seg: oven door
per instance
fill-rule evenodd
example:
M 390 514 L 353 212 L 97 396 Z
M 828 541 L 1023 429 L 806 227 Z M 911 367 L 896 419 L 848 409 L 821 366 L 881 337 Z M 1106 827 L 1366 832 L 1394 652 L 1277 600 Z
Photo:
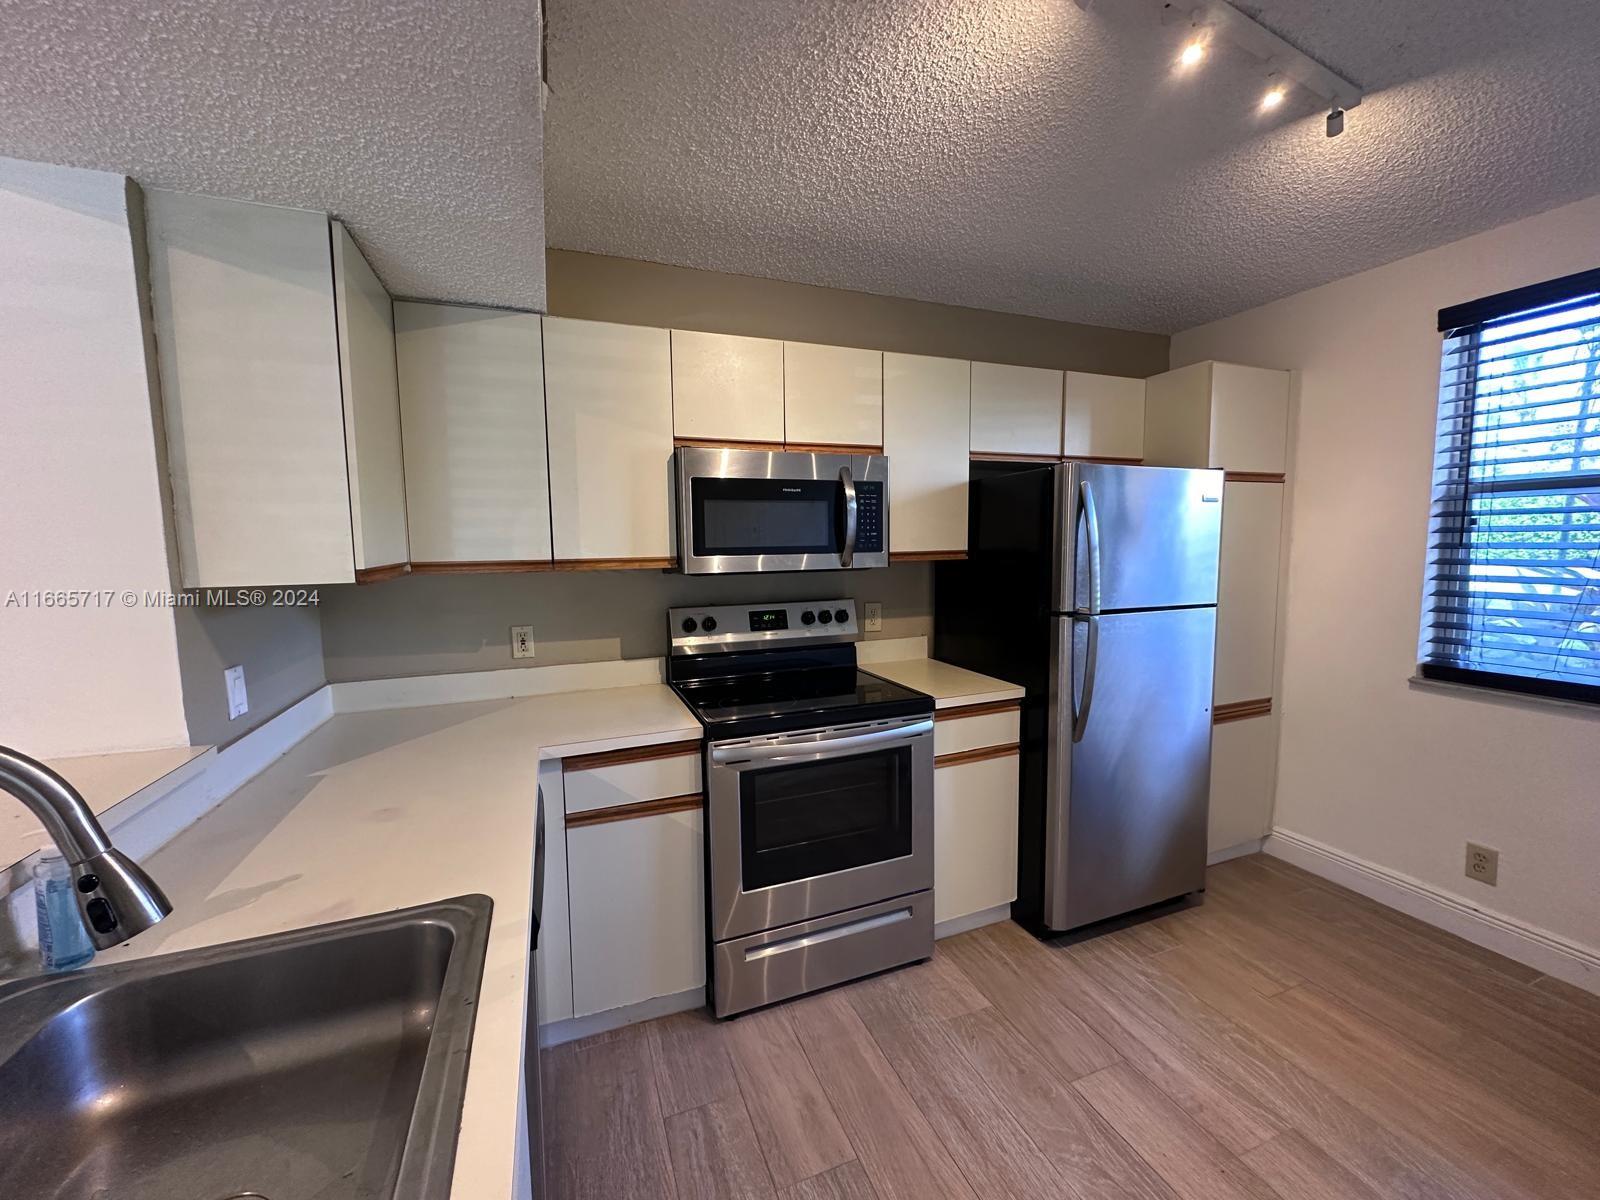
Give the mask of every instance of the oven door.
M 707 755 L 711 938 L 716 941 L 767 930 L 929 888 L 933 881 L 933 720 L 928 716 L 710 744 Z
M 679 555 L 685 573 L 737 573 L 767 571 L 831 570 L 887 565 L 887 460 L 882 457 L 683 447 L 677 450 Z

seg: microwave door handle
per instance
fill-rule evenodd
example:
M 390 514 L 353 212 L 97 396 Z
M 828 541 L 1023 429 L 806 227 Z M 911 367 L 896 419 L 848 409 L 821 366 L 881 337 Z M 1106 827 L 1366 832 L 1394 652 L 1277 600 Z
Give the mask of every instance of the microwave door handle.
M 858 526 L 858 510 L 856 489 L 851 468 L 847 465 L 840 468 L 839 477 L 843 493 L 844 507 L 844 535 L 841 553 L 841 567 L 848 568 L 852 566 L 857 542 Z

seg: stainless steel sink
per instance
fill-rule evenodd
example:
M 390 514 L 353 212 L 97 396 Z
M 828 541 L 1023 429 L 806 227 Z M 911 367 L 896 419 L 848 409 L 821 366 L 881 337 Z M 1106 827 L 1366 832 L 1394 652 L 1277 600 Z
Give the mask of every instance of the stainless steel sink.
M 217 1200 L 241 1196 L 271 1200 L 432 1200 L 448 1196 L 491 905 L 484 896 L 464 896 L 431 905 L 187 952 L 0 986 L 0 1197 L 34 1200 Z

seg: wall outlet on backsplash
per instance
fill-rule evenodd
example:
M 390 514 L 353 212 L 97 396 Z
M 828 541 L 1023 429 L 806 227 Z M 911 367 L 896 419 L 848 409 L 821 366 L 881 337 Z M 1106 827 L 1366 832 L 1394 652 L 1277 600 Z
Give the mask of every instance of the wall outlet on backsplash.
M 864 616 L 862 628 L 866 632 L 882 632 L 882 602 L 864 602 Z
M 249 706 L 243 665 L 229 666 L 225 671 L 225 681 L 230 721 L 247 714 Z
M 533 633 L 533 627 L 529 625 L 510 627 L 512 658 L 517 659 L 531 659 L 535 657 L 535 649 Z

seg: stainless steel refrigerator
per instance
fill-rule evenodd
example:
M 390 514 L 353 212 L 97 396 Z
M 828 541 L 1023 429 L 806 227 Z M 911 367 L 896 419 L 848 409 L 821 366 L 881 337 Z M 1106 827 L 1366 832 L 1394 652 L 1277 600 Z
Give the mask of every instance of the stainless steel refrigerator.
M 1024 685 L 1017 919 L 1041 933 L 1074 929 L 1204 888 L 1217 595 L 1223 488 L 1222 471 L 1073 463 L 1036 470 L 974 464 L 967 561 L 938 564 L 935 574 L 935 657 Z

